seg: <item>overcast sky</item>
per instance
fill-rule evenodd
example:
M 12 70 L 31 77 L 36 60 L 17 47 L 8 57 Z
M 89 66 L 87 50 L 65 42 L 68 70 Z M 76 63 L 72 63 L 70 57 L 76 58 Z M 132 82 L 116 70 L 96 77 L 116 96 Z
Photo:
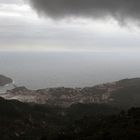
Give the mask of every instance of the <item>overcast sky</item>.
M 0 0 L 0 51 L 96 51 L 101 52 L 124 51 L 124 52 L 131 51 L 140 51 L 140 31 L 139 26 L 140 12 L 139 8 L 140 2 L 137 0 L 130 0 L 126 2 L 126 0 L 86 0 L 31 0 L 27 1 L 17 0 Z

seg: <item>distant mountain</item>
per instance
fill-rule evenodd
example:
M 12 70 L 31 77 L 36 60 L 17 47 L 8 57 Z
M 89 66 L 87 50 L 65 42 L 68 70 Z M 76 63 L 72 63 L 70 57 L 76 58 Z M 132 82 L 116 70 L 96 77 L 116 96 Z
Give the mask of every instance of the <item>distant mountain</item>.
M 86 104 L 92 103 L 105 104 L 109 104 L 122 107 L 140 106 L 140 78 L 135 78 L 131 79 L 126 79 L 110 83 L 103 84 L 91 87 L 79 88 L 66 88 L 62 87 L 58 88 L 51 88 L 35 90 L 30 90 L 25 87 L 17 87 L 11 90 L 10 90 L 3 94 L 1 94 L 2 97 L 6 99 L 15 99 L 24 102 L 36 103 L 41 104 L 55 105 L 60 106 L 67 107 L 73 104 L 81 103 Z
M 14 81 L 10 78 L 3 75 L 0 75 L 0 86 L 4 86 L 13 82 Z

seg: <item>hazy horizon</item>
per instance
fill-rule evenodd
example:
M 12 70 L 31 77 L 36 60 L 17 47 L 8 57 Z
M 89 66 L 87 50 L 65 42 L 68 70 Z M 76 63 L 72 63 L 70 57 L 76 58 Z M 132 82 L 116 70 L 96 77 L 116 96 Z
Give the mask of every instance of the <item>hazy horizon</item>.
M 140 64 L 139 59 L 140 45 L 139 10 L 139 2 L 131 0 L 128 3 L 124 0 L 118 1 L 107 0 L 103 2 L 102 0 L 85 0 L 87 1 L 79 0 L 78 1 L 72 0 L 19 0 L 0 0 L 0 67 L 1 65 L 0 73 L 10 77 L 19 85 L 35 89 L 41 88 L 65 86 L 66 87 L 75 87 L 92 86 L 98 84 L 114 81 L 126 78 L 140 77 Z
M 14 80 L 17 85 L 21 86 L 25 86 L 31 89 L 36 89 L 54 87 L 80 87 L 93 86 L 99 84 L 110 82 L 127 78 L 131 78 L 140 77 L 140 64 L 139 59 L 140 57 L 138 53 L 108 53 L 102 52 L 104 53 L 98 52 L 0 52 L 0 67 L 1 65 L 0 73 L 10 77 Z

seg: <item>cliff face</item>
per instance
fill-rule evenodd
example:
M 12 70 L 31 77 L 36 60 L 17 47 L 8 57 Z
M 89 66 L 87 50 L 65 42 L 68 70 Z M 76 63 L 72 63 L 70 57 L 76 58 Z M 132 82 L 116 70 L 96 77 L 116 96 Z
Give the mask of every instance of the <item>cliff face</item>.
M 8 92 L 0 95 L 6 99 L 15 99 L 24 102 L 28 102 L 41 104 L 56 105 L 67 107 L 73 104 L 80 103 L 86 104 L 89 103 L 96 103 L 100 104 L 105 103 L 117 105 L 136 105 L 140 106 L 139 101 L 140 103 L 140 81 L 139 77 L 134 79 L 127 79 L 111 83 L 104 84 L 95 86 L 94 87 L 76 88 L 66 88 L 62 87 L 58 88 L 51 88 L 36 90 L 30 90 L 24 87 L 16 87 L 15 89 L 7 91 Z
M 4 85 L 9 84 L 13 82 L 14 81 L 10 78 L 2 75 L 0 75 L 0 86 L 6 86 Z

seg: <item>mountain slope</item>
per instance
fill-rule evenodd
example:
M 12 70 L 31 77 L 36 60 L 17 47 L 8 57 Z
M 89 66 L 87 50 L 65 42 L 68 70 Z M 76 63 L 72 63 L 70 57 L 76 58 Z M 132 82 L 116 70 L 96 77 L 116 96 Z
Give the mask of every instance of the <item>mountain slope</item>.
M 14 81 L 10 78 L 3 75 L 0 75 L 0 86 L 6 86 L 4 85 L 9 84 L 13 82 Z
M 86 105 L 80 104 L 72 106 L 69 108 L 63 108 L 51 106 L 43 105 L 38 105 L 34 104 L 34 105 L 23 103 L 20 102 L 15 100 L 6 100 L 2 98 L 0 98 L 0 139 L 3 140 L 54 140 L 58 140 L 60 134 L 64 134 L 62 132 L 72 123 L 74 124 L 75 121 L 84 118 L 84 116 L 95 116 L 92 118 L 99 116 L 104 115 L 102 116 L 114 115 L 118 113 L 119 111 L 118 109 L 110 107 L 111 106 L 102 105 L 98 105 L 90 104 Z
M 3 140 L 94 140 L 140 140 L 140 108 L 132 108 L 127 111 L 121 111 L 115 108 L 102 104 L 82 104 L 72 105 L 71 107 L 65 108 L 51 106 L 41 105 L 34 104 L 34 105 L 29 104 L 20 102 L 15 100 L 10 100 L 8 101 L 0 97 L 0 139 Z
M 2 97 L 6 99 L 15 99 L 24 102 L 36 103 L 41 104 L 56 105 L 60 106 L 67 107 L 73 104 L 81 103 L 85 104 L 90 103 L 96 103 L 100 104 L 104 103 L 108 104 L 115 105 L 122 107 L 123 106 L 127 107 L 136 106 L 140 106 L 140 78 L 135 78 L 133 79 L 126 79 L 110 83 L 95 86 L 91 87 L 79 88 L 66 88 L 62 87 L 58 88 L 51 88 L 36 90 L 30 90 L 24 87 L 16 87 L 15 89 L 7 91 L 7 93 L 1 94 L 1 98 Z

